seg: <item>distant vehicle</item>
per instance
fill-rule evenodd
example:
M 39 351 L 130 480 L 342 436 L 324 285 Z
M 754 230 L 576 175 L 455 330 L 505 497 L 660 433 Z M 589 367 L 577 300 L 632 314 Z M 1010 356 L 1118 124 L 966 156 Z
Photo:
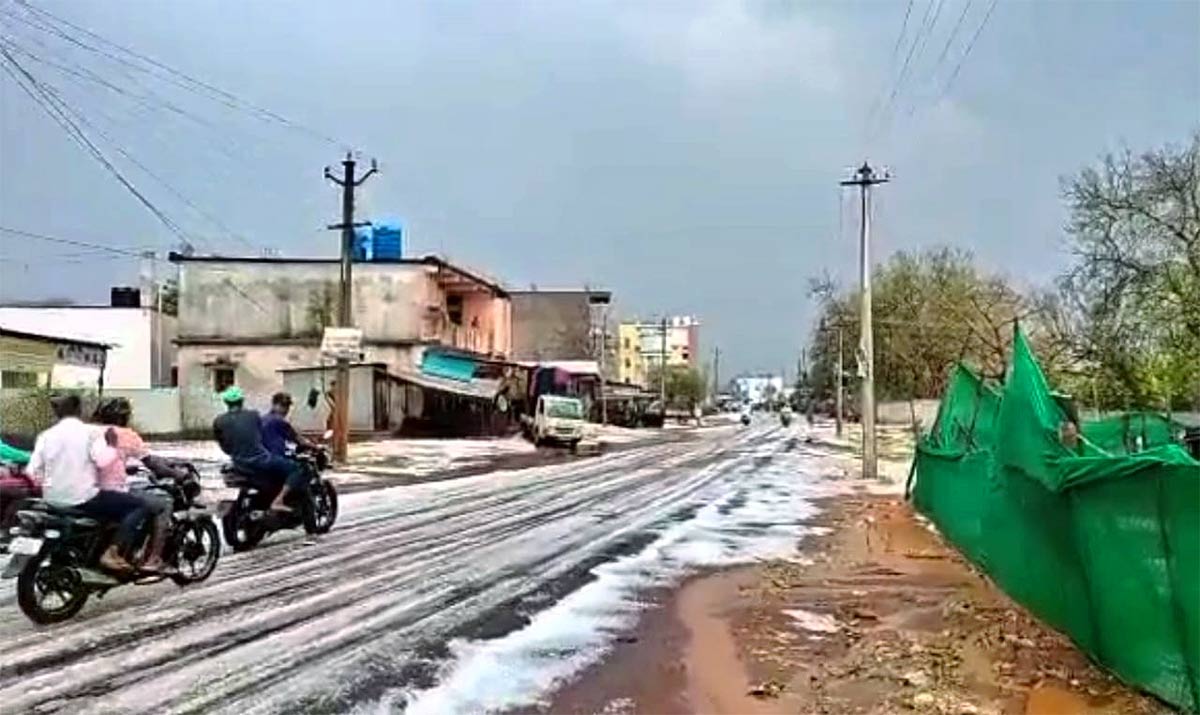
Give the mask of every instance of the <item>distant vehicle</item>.
M 788 427 L 791 423 L 793 416 L 793 412 L 790 406 L 784 405 L 779 411 L 780 420 L 783 427 Z
M 748 409 L 741 412 L 740 420 L 743 426 L 748 426 L 751 424 L 752 418 L 751 413 Z
M 535 445 L 552 444 L 567 445 L 573 450 L 577 447 L 583 436 L 585 422 L 582 402 L 577 398 L 543 394 L 538 397 L 533 418 L 529 428 L 530 435 Z

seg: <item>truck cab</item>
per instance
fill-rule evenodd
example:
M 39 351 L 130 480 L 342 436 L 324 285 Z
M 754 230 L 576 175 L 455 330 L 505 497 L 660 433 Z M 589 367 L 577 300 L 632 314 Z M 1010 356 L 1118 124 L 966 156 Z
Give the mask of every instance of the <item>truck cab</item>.
M 534 413 L 531 431 L 535 445 L 550 444 L 566 445 L 574 449 L 583 438 L 585 421 L 582 402 L 577 398 L 545 394 L 538 397 Z

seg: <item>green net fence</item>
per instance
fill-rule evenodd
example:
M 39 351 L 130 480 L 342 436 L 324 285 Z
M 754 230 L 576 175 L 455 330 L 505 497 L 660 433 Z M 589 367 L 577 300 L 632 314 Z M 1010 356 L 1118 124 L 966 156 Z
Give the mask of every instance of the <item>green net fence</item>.
M 918 444 L 912 500 L 960 550 L 1012 597 L 1051 626 L 1067 634 L 1083 650 L 1121 678 L 1185 710 L 1200 712 L 1200 467 L 1176 441 L 1176 425 L 1162 416 L 1138 413 L 1079 424 L 1080 437 L 1073 436 L 1066 410 L 1051 390 L 1023 335 L 1017 330 L 1011 367 L 1004 385 L 992 384 L 961 365 L 954 370 L 933 427 Z

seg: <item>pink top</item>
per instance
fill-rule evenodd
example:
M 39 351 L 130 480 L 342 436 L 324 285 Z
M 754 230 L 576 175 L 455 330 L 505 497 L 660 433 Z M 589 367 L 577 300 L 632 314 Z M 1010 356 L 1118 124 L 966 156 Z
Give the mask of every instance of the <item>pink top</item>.
M 99 465 L 99 486 L 101 490 L 124 492 L 128 491 L 125 467 L 128 460 L 133 459 L 140 459 L 148 454 L 148 449 L 138 433 L 131 429 L 123 427 L 113 427 L 117 437 L 117 443 L 114 450 L 117 458 L 105 461 Z

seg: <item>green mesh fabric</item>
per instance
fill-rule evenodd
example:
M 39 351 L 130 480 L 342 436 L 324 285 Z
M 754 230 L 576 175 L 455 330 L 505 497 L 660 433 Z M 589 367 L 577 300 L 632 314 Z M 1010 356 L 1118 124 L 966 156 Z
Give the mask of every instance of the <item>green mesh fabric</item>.
M 1132 412 L 1084 423 L 1081 428 L 1083 435 L 1094 445 L 1112 454 L 1130 454 L 1178 442 L 1184 428 L 1182 424 L 1176 422 L 1161 414 L 1145 412 Z
M 1022 333 L 1016 331 L 1011 368 L 1003 385 L 990 384 L 962 365 L 955 368 L 931 431 L 918 443 L 912 496 L 915 507 L 937 525 L 940 531 L 1011 596 L 1121 678 L 1185 710 L 1200 711 L 1200 464 L 1174 442 L 1175 428 L 1165 417 L 1140 412 L 1083 424 L 1080 443 L 1067 447 L 1060 436 L 1065 416 Z

